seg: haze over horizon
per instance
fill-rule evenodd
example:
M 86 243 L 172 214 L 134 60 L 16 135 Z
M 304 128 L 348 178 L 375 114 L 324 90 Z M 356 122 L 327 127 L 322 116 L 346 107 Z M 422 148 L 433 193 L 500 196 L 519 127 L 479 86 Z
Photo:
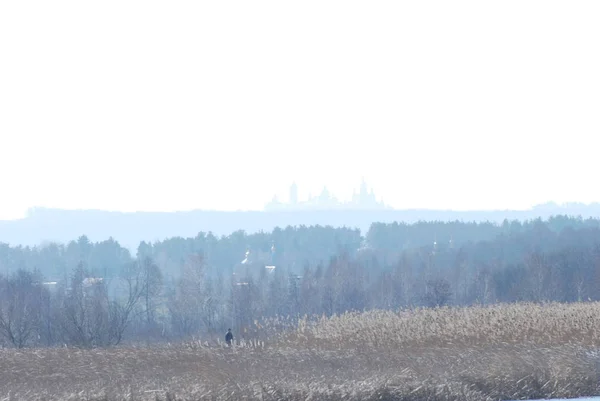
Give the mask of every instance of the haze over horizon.
M 600 132 L 600 51 L 599 2 L 544 1 L 485 3 L 474 1 L 400 3 L 396 2 L 308 1 L 293 4 L 273 1 L 171 3 L 111 0 L 95 4 L 72 1 L 0 2 L 0 220 L 22 218 L 31 207 L 133 211 L 218 210 L 261 210 L 274 194 L 285 200 L 292 179 L 298 184 L 300 198 L 319 194 L 324 185 L 340 199 L 350 199 L 362 176 L 380 199 L 396 209 L 520 210 L 548 202 L 600 202 L 600 187 L 595 186 L 597 150 L 592 141 Z
M 83 212 L 90 211 L 128 213 L 166 213 L 189 212 L 260 212 L 283 211 L 291 212 L 298 211 L 354 210 L 375 211 L 379 210 L 398 211 L 416 211 L 421 210 L 425 211 L 472 212 L 528 211 L 546 208 L 550 208 L 559 213 L 560 208 L 565 208 L 583 206 L 583 207 L 596 205 L 600 202 L 567 202 L 559 203 L 550 201 L 518 209 L 499 208 L 495 209 L 455 209 L 443 208 L 430 209 L 417 207 L 413 208 L 399 209 L 391 207 L 373 191 L 370 192 L 377 204 L 373 205 L 369 203 L 362 205 L 352 199 L 341 199 L 334 194 L 329 192 L 325 186 L 319 194 L 308 194 L 306 198 L 298 198 L 296 203 L 292 202 L 289 193 L 287 198 L 280 198 L 276 196 L 259 209 L 244 209 L 228 210 L 193 208 L 184 210 L 154 210 L 128 211 L 92 208 L 74 208 L 70 209 L 58 208 L 49 208 L 42 206 L 35 206 L 27 209 L 23 216 L 0 219 L 0 221 L 16 220 L 33 216 L 41 211 L 79 211 Z M 322 198 L 324 193 L 331 197 L 324 202 Z M 357 198 L 359 193 L 357 190 L 353 197 Z M 328 200 L 334 202 L 329 204 Z

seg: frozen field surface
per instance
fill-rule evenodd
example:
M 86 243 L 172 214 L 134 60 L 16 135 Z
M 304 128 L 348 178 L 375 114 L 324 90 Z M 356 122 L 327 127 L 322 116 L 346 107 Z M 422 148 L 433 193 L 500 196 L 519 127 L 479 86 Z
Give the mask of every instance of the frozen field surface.
M 550 399 L 542 400 L 544 399 L 536 400 L 529 400 L 532 401 L 600 401 L 600 396 L 596 397 L 592 397 L 576 398 L 564 399 L 566 398 L 558 399 Z M 509 400 L 512 401 L 517 401 L 515 400 Z

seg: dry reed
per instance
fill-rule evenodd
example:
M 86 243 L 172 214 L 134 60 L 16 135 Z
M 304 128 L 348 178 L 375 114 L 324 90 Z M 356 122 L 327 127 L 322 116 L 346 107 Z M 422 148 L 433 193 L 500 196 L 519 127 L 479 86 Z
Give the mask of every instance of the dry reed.
M 599 393 L 600 361 L 596 349 L 600 339 L 600 304 L 595 303 L 534 305 L 530 304 L 498 305 L 487 307 L 425 309 L 398 312 L 378 311 L 346 314 L 326 319 L 303 319 L 296 329 L 274 340 L 229 349 L 198 341 L 173 345 L 87 350 L 61 348 L 16 350 L 0 350 L 0 400 L 266 400 L 455 400 L 472 401 L 584 396 Z

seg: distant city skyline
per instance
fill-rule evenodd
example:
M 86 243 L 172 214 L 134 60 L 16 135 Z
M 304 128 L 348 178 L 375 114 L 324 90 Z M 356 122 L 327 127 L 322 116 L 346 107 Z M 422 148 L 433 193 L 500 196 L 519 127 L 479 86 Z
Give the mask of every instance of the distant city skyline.
M 275 195 L 272 200 L 265 205 L 265 211 L 284 210 L 336 210 L 340 209 L 351 210 L 372 210 L 393 209 L 385 204 L 382 198 L 378 200 L 372 187 L 369 188 L 363 177 L 358 193 L 354 188 L 353 194 L 350 200 L 337 199 L 339 198 L 330 192 L 327 186 L 324 186 L 319 195 L 313 196 L 310 192 L 304 200 L 300 200 L 299 195 L 299 188 L 295 181 L 291 184 L 287 201 L 282 201 Z

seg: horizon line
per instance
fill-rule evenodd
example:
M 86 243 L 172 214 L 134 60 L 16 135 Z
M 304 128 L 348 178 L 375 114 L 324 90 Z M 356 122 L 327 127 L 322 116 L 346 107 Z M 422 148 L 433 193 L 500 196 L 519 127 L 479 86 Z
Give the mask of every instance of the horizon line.
M 330 212 L 431 212 L 475 213 L 488 212 L 522 212 L 533 211 L 537 209 L 551 208 L 588 207 L 600 205 L 600 202 L 564 202 L 560 203 L 552 201 L 538 204 L 525 208 L 506 208 L 474 209 L 432 208 L 422 208 L 418 207 L 400 208 L 389 207 L 381 208 L 361 208 L 343 207 L 303 208 L 261 209 L 239 209 L 233 210 L 211 209 L 203 209 L 199 208 L 193 209 L 165 210 L 138 210 L 134 211 L 94 208 L 69 208 L 38 206 L 31 207 L 26 210 L 25 216 L 9 219 L 0 219 L 0 221 L 16 221 L 31 218 L 34 213 L 48 211 L 73 212 L 96 212 L 122 214 L 174 214 L 200 212 L 215 213 L 265 213 L 269 214 L 284 213 Z

